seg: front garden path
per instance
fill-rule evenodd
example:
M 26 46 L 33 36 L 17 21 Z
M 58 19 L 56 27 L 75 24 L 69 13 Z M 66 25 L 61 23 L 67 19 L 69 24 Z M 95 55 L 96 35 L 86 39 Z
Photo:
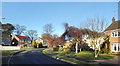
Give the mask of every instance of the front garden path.
M 97 60 L 95 61 L 102 62 L 106 62 L 112 64 L 120 64 L 120 56 L 117 56 L 113 55 L 115 56 L 114 59 L 101 60 Z

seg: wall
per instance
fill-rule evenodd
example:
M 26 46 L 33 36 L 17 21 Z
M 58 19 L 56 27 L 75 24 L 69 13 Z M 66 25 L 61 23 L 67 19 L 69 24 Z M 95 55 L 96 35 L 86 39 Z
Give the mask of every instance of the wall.
M 0 50 L 20 50 L 20 47 L 18 46 L 1 46 L 0 44 Z

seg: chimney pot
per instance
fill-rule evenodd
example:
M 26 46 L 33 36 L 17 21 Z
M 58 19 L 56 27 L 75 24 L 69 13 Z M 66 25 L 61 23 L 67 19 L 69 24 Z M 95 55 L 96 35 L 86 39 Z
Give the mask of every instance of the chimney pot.
M 112 23 L 115 22 L 115 18 L 113 16 L 112 21 Z

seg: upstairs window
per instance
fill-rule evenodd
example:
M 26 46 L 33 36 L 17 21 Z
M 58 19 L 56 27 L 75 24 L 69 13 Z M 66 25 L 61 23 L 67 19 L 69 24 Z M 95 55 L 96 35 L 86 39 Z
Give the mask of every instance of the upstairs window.
M 118 32 L 118 36 L 120 37 L 120 32 Z
M 24 40 L 20 40 L 23 42 L 24 42 Z
M 112 32 L 111 35 L 111 37 L 120 37 L 120 32 Z

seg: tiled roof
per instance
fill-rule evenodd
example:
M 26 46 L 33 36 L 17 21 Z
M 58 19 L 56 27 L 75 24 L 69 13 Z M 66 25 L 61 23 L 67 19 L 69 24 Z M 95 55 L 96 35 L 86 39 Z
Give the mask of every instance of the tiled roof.
M 15 36 L 22 40 L 31 40 L 28 36 L 24 36 L 16 35 Z
M 107 31 L 111 30 L 120 29 L 120 21 L 117 21 L 113 22 L 107 29 L 106 28 L 104 32 Z

